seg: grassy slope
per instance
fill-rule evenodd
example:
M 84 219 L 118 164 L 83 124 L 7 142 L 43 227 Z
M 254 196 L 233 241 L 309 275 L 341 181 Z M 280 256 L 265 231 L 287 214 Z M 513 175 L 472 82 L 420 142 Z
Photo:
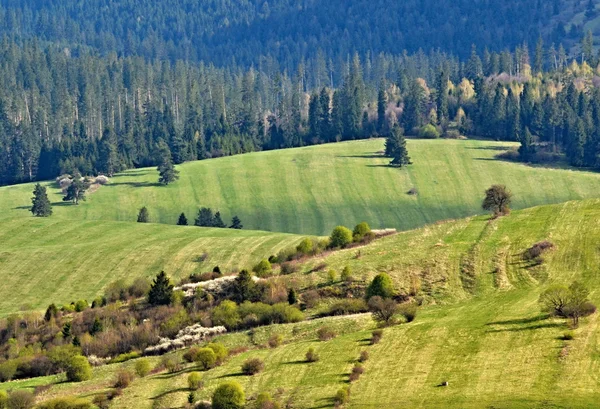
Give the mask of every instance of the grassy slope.
M 584 280 L 593 290 L 591 299 L 600 303 L 599 271 L 600 259 L 600 200 L 592 200 L 523 210 L 490 223 L 485 216 L 446 223 L 387 238 L 362 249 L 360 259 L 354 259 L 356 249 L 330 254 L 324 260 L 331 266 L 351 264 L 367 273 L 387 268 L 401 288 L 416 265 L 423 265 L 431 278 L 430 291 L 444 300 L 446 295 L 463 299 L 450 305 L 431 305 L 421 310 L 415 322 L 387 329 L 382 342 L 375 346 L 367 346 L 365 340 L 373 327 L 367 316 L 325 319 L 343 335 L 329 342 L 315 342 L 314 330 L 323 324 L 313 322 L 259 329 L 253 337 L 258 344 L 266 341 L 269 331 L 283 331 L 289 343 L 274 351 L 254 350 L 232 358 L 226 365 L 205 373 L 204 398 L 223 380 L 234 379 L 243 384 L 249 397 L 265 390 L 274 393 L 282 388 L 284 400 L 292 396 L 298 408 L 332 407 L 331 398 L 346 381 L 354 360 L 362 349 L 368 349 L 372 358 L 365 364 L 366 372 L 352 387 L 351 408 L 595 408 L 600 398 L 600 318 L 597 314 L 583 321 L 573 341 L 562 341 L 559 336 L 567 329 L 561 320 L 546 319 L 540 315 L 537 300 L 540 291 L 551 282 L 569 282 L 574 279 Z M 166 396 L 171 407 L 181 407 L 187 398 L 185 383 L 188 369 L 177 375 L 159 374 L 145 380 L 139 380 L 115 402 L 115 407 L 150 407 L 157 397 Z M 98 369 L 95 380 L 83 385 L 58 384 L 49 390 L 48 396 L 73 393 L 89 394 L 109 384 L 117 365 Z M 534 242 L 550 239 L 557 248 L 546 254 L 543 266 L 528 269 L 521 261 L 520 253 Z M 251 355 L 265 358 L 266 371 L 253 377 L 239 376 L 241 363 Z M 458 268 L 466 256 L 475 264 L 476 286 L 464 289 Z M 321 362 L 310 365 L 299 362 L 309 346 L 315 347 L 322 357 Z M 250 344 L 249 334 L 237 333 L 223 337 L 228 344 Z M 51 378 L 32 381 L 41 384 L 56 380 Z M 436 387 L 441 381 L 449 381 L 450 387 Z M 31 386 L 32 380 L 12 386 Z M 307 279 L 301 272 L 297 280 Z
M 391 227 L 408 230 L 439 220 L 459 218 L 479 213 L 483 191 L 493 183 L 506 183 L 515 195 L 513 208 L 523 208 L 544 204 L 600 196 L 600 175 L 586 172 L 537 168 L 492 159 L 509 144 L 483 141 L 429 140 L 410 140 L 408 146 L 414 164 L 405 171 L 384 166 L 389 161 L 375 154 L 383 148 L 383 140 L 377 139 L 277 151 L 263 152 L 189 163 L 180 166 L 181 180 L 167 187 L 156 186 L 157 175 L 155 169 L 141 169 L 129 171 L 115 177 L 109 185 L 92 194 L 87 202 L 77 206 L 55 206 L 55 218 L 134 221 L 139 208 L 147 205 L 153 220 L 174 225 L 180 212 L 184 211 L 191 220 L 201 205 L 220 210 L 227 222 L 235 214 L 240 216 L 246 228 L 308 234 L 327 234 L 338 224 L 352 225 L 367 220 L 374 228 Z M 0 217 L 26 217 L 32 189 L 31 184 L 0 188 Z M 419 196 L 410 196 L 405 193 L 414 186 L 419 190 Z M 52 201 L 60 202 L 57 190 L 53 188 Z
M 56 218 L 43 219 L 29 218 L 19 218 L 0 222 L 0 314 L 16 311 L 22 304 L 34 308 L 42 308 L 51 302 L 66 303 L 82 298 L 92 299 L 99 294 L 106 285 L 120 278 L 130 281 L 139 276 L 153 276 L 163 269 L 172 277 L 180 278 L 195 272 L 209 271 L 216 265 L 227 271 L 250 266 L 266 256 L 299 242 L 300 236 L 277 233 L 224 229 L 206 229 L 202 228 L 103 221 L 72 221 Z

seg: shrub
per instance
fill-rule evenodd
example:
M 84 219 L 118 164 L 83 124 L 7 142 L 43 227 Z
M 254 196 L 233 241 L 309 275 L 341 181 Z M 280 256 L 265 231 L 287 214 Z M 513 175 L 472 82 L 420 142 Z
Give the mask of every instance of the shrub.
M 238 312 L 238 307 L 236 303 L 229 300 L 225 300 L 218 306 L 213 309 L 212 314 L 212 320 L 214 325 L 220 325 L 225 326 L 228 330 L 234 329 L 238 326 L 241 321 L 240 316 Z
M 329 327 L 321 327 L 317 332 L 318 339 L 321 341 L 325 341 L 330 340 L 336 337 L 338 335 Z
M 363 299 L 342 299 L 332 304 L 328 309 L 327 315 L 335 316 L 344 315 L 355 314 L 364 312 L 368 310 L 368 306 Z
M 254 266 L 253 270 L 256 274 L 257 277 L 266 278 L 264 277 L 268 277 L 273 274 L 272 273 L 272 268 L 271 264 L 268 259 L 263 259 L 255 266 Z
M 112 364 L 117 363 L 121 363 L 134 359 L 138 358 L 142 355 L 140 353 L 136 351 L 131 351 L 133 352 L 125 353 L 121 354 L 110 360 L 111 365 Z
M 193 372 L 188 375 L 188 376 L 187 380 L 189 389 L 193 391 L 197 390 L 201 388 L 203 383 L 201 374 L 197 372 Z
M 124 389 L 128 387 L 133 381 L 135 377 L 134 373 L 130 370 L 126 369 L 121 369 L 117 372 L 114 386 L 115 388 L 120 389 Z
M 93 401 L 94 405 L 100 409 L 109 409 L 110 405 L 110 401 L 109 396 L 105 393 L 102 393 L 95 395 Z
M 272 398 L 270 394 L 266 393 L 262 393 L 257 396 L 257 397 L 253 407 L 251 408 L 256 409 L 279 409 L 280 405 Z
M 79 355 L 72 357 L 66 369 L 66 377 L 69 382 L 79 382 L 86 381 L 90 379 L 92 374 L 91 367 L 88 361 L 84 356 Z
M 227 348 L 222 344 L 218 343 L 210 343 L 205 346 L 210 349 L 215 353 L 216 359 L 216 363 L 218 364 L 222 364 L 229 354 L 229 352 Z
M 275 348 L 281 345 L 283 340 L 283 338 L 281 334 L 279 334 L 273 333 L 275 334 L 271 334 L 268 340 L 268 344 L 270 348 Z
M 333 229 L 330 237 L 329 248 L 344 248 L 350 244 L 351 244 L 353 240 L 352 233 L 349 229 L 343 226 L 338 226 Z
M 394 321 L 394 317 L 399 309 L 397 303 L 392 299 L 385 299 L 379 296 L 374 296 L 369 299 L 368 304 L 373 316 L 373 318 L 378 324 L 383 325 L 391 325 Z
M 242 372 L 247 375 L 254 375 L 260 372 L 264 369 L 264 363 L 261 359 L 257 358 L 249 358 L 243 363 L 242 368 Z
M 371 233 L 371 229 L 369 225 L 365 222 L 362 222 L 355 226 L 354 230 L 353 231 L 353 240 L 356 242 L 361 242 L 365 236 Z
M 574 331 L 568 331 L 564 332 L 561 338 L 566 341 L 572 340 L 575 338 L 575 334 Z
M 297 252 L 304 255 L 308 255 L 313 254 L 313 253 L 315 249 L 315 245 L 312 239 L 308 238 L 304 238 L 296 248 Z
M 1 363 L 0 366 L 0 382 L 6 382 L 12 380 L 15 375 L 17 371 L 18 366 L 18 362 L 15 360 L 8 360 Z
M 358 359 L 358 361 L 362 363 L 366 362 L 369 358 L 369 352 L 365 350 L 362 350 Z
M 166 370 L 170 373 L 174 373 L 179 371 L 181 368 L 181 364 L 179 360 L 176 355 L 172 354 L 168 355 L 166 355 L 162 356 L 159 366 L 160 368 L 164 368 Z
M 146 358 L 141 358 L 136 361 L 135 366 L 135 370 L 136 374 L 140 377 L 144 377 L 147 376 L 150 371 L 150 361 Z
M 379 343 L 383 336 L 383 330 L 379 329 L 372 332 L 371 344 L 373 345 Z
M 352 272 L 349 266 L 345 266 L 344 269 L 343 269 L 340 277 L 342 281 L 347 282 L 351 282 L 352 280 Z
M 440 137 L 440 133 L 435 126 L 431 124 L 426 124 L 428 125 L 425 125 L 419 129 L 419 137 L 427 139 L 436 139 Z
M 35 403 L 35 397 L 31 392 L 23 390 L 17 390 L 12 392 L 8 395 L 7 404 L 8 409 L 29 409 L 33 407 Z
M 76 312 L 81 312 L 89 308 L 89 305 L 87 301 L 82 299 L 83 300 L 79 300 L 75 303 L 74 308 Z
M 532 247 L 528 248 L 523 254 L 523 259 L 526 261 L 531 261 L 536 260 L 541 261 L 540 257 L 545 251 L 553 248 L 554 246 L 552 242 L 546 241 L 535 243 Z
M 243 409 L 246 402 L 244 391 L 239 383 L 232 381 L 231 381 L 220 384 L 212 395 L 212 409 Z
M 6 391 L 2 390 L 0 390 L 0 409 L 6 409 L 7 407 L 8 395 Z
M 307 308 L 313 308 L 318 304 L 321 299 L 321 297 L 317 290 L 310 290 L 305 292 L 304 292 L 301 297 L 304 303 Z
M 139 298 L 147 295 L 150 290 L 151 284 L 149 280 L 145 277 L 137 277 L 128 289 L 128 293 L 133 297 Z
M 393 285 L 392 281 L 389 275 L 385 273 L 380 273 L 374 278 L 368 287 L 366 293 L 366 297 L 368 301 L 371 297 L 378 296 L 384 298 L 389 298 L 393 297 L 395 291 Z
M 191 363 L 195 361 L 197 356 L 197 354 L 200 348 L 196 346 L 192 346 L 183 354 L 183 358 L 186 362 Z
M 337 273 L 335 270 L 331 269 L 327 272 L 328 281 L 329 283 L 333 283 L 335 282 L 337 277 Z
M 349 376 L 350 383 L 351 382 L 358 380 L 360 376 L 364 373 L 364 368 L 361 363 L 356 363 L 353 368 Z
M 80 399 L 73 397 L 60 397 L 42 403 L 37 406 L 37 409 L 89 409 L 93 408 L 92 403 L 84 399 Z
M 217 361 L 217 357 L 214 351 L 210 348 L 200 348 L 197 352 L 195 361 L 200 365 L 202 369 L 206 370 L 210 369 L 214 367 Z
M 399 306 L 398 312 L 405 318 L 406 322 L 410 322 L 414 321 L 415 318 L 417 313 L 417 304 L 412 302 L 408 303 L 406 303 Z
M 307 362 L 311 363 L 316 362 L 319 360 L 319 356 L 314 349 L 313 347 L 309 348 L 305 355 L 306 361 Z
M 339 389 L 336 394 L 334 398 L 334 402 L 336 406 L 340 406 L 345 404 L 348 403 L 349 399 L 349 389 L 348 387 L 344 387 L 340 389 Z
M 294 273 L 298 271 L 298 267 L 295 263 L 291 262 L 285 262 L 281 264 L 280 274 L 283 275 L 289 275 Z

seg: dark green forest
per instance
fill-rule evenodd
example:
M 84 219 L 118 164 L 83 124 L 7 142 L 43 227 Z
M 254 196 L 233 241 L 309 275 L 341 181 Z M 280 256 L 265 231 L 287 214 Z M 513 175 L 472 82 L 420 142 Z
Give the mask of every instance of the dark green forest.
M 567 31 L 557 16 L 564 1 L 540 2 L 443 1 L 363 2 L 265 1 L 208 2 L 88 1 L 22 1 L 0 0 L 1 32 L 0 51 L 0 185 L 49 179 L 65 173 L 108 174 L 132 167 L 157 166 L 167 145 L 174 163 L 241 153 L 387 135 L 397 123 L 408 136 L 435 137 L 473 136 L 524 142 L 516 160 L 538 161 L 567 159 L 574 166 L 597 167 L 600 117 L 597 72 L 598 61 L 593 36 L 574 24 Z M 569 2 L 569 6 L 596 13 L 593 3 Z M 571 55 L 561 41 L 577 41 L 577 55 Z

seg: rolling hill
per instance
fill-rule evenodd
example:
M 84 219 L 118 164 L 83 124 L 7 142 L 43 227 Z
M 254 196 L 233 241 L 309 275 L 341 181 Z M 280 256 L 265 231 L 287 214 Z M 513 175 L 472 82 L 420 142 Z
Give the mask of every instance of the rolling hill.
M 148 206 L 151 222 L 175 224 L 182 210 L 192 221 L 200 207 L 205 206 L 220 211 L 226 223 L 236 214 L 240 217 L 246 229 L 273 231 L 302 234 L 326 235 L 338 224 L 351 226 L 365 220 L 374 228 L 412 229 L 442 220 L 460 218 L 481 213 L 481 202 L 484 190 L 494 183 L 506 184 L 514 193 L 513 208 L 518 209 L 539 205 L 600 196 L 600 174 L 560 169 L 537 168 L 494 159 L 496 155 L 514 144 L 471 140 L 410 140 L 407 145 L 414 164 L 405 169 L 396 169 L 386 166 L 389 161 L 378 154 L 383 148 L 382 138 L 293 149 L 262 152 L 189 163 L 179 166 L 182 179 L 166 187 L 157 184 L 158 176 L 155 169 L 140 169 L 123 172 L 112 179 L 110 184 L 89 195 L 88 201 L 76 206 L 64 205 L 56 185 L 49 185 L 53 194 L 51 200 L 57 203 L 53 219 L 135 221 L 139 208 Z M 33 184 L 1 187 L 0 218 L 31 217 L 28 211 Z M 412 188 L 418 190 L 416 195 L 406 194 Z
M 598 372 L 600 363 L 599 319 L 597 314 L 583 320 L 572 341 L 560 338 L 568 328 L 563 320 L 548 318 L 540 312 L 537 300 L 540 292 L 552 283 L 570 283 L 573 279 L 583 280 L 591 290 L 593 302 L 600 302 L 598 281 L 600 216 L 600 200 L 588 200 L 522 210 L 497 220 L 483 216 L 440 224 L 382 239 L 362 248 L 360 259 L 355 257 L 356 249 L 337 252 L 312 262 L 325 262 L 332 267 L 349 264 L 359 271 L 389 271 L 400 290 L 414 266 L 421 266 L 434 280 L 420 292 L 443 301 L 450 292 L 458 301 L 448 305 L 430 303 L 421 309 L 415 321 L 386 329 L 382 341 L 371 347 L 367 341 L 374 326 L 368 315 L 322 319 L 302 323 L 258 328 L 252 331 L 227 334 L 220 340 L 230 346 L 245 346 L 252 349 L 233 357 L 224 365 L 204 373 L 204 388 L 198 394 L 206 399 L 218 384 L 231 378 L 241 383 L 250 397 L 266 390 L 299 408 L 332 407 L 335 391 L 347 384 L 348 374 L 360 350 L 369 350 L 370 358 L 365 364 L 365 373 L 354 383 L 348 408 L 483 408 L 595 408 L 600 397 Z M 186 378 L 193 366 L 174 374 L 159 373 L 135 382 L 114 403 L 114 407 L 155 407 L 162 402 L 182 406 L 187 399 Z M 42 394 L 41 399 L 71 393 L 91 398 L 97 392 L 106 389 L 117 370 L 132 363 L 96 368 L 93 380 L 80 384 L 63 383 L 60 376 L 12 383 L 1 388 L 33 387 L 57 382 Z M 535 267 L 522 262 L 522 252 L 540 240 L 550 240 L 554 246 Z M 265 371 L 252 377 L 240 375 L 240 366 L 249 356 L 265 359 Z M 460 263 L 466 256 L 473 261 L 474 286 L 466 288 L 460 278 Z M 273 350 L 259 349 L 273 331 L 284 335 L 285 345 Z M 328 342 L 316 341 L 315 331 L 323 325 L 331 326 L 340 336 Z M 304 354 L 311 345 L 321 354 L 321 360 L 314 364 L 302 363 Z M 448 387 L 437 387 L 443 381 L 448 381 Z

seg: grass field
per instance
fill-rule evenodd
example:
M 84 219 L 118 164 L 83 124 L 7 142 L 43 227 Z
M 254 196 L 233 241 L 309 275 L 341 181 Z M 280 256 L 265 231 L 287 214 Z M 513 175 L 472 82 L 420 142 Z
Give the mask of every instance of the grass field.
M 211 271 L 216 264 L 224 271 L 235 271 L 239 268 L 250 267 L 261 259 L 299 241 L 301 237 L 287 234 L 225 229 L 207 229 L 203 228 L 103 221 L 74 221 L 57 218 L 19 218 L 0 222 L 0 315 L 16 311 L 22 306 L 35 309 L 44 308 L 51 302 L 62 304 L 83 298 L 90 300 L 99 295 L 105 286 L 119 278 L 130 282 L 140 276 L 154 276 L 163 269 L 173 278 L 178 279 L 195 272 Z
M 305 270 L 315 263 L 325 262 L 331 267 L 340 268 L 348 264 L 367 278 L 377 271 L 389 271 L 399 289 L 406 289 L 413 274 L 420 276 L 423 294 L 429 293 L 430 304 L 422 309 L 414 322 L 386 329 L 382 342 L 372 347 L 365 342 L 374 326 L 366 315 L 260 328 L 251 333 L 231 333 L 221 338 L 226 344 L 251 346 L 264 343 L 272 330 L 283 333 L 287 343 L 275 350 L 255 349 L 231 358 L 225 365 L 204 373 L 205 388 L 199 394 L 206 399 L 223 380 L 233 379 L 241 383 L 250 397 L 264 391 L 280 395 L 283 402 L 292 400 L 297 408 L 333 407 L 332 398 L 339 388 L 346 385 L 350 369 L 361 350 L 367 349 L 371 355 L 361 378 L 353 384 L 349 408 L 570 408 L 597 408 L 600 400 L 600 317 L 596 314 L 583 320 L 572 341 L 562 341 L 561 336 L 568 329 L 563 320 L 550 319 L 541 314 L 537 301 L 540 292 L 551 283 L 570 283 L 573 279 L 583 280 L 592 290 L 592 301 L 600 304 L 600 200 L 587 200 L 515 211 L 510 216 L 491 221 L 484 216 L 444 223 L 382 239 L 362 248 L 360 258 L 356 258 L 356 249 L 336 252 L 310 262 Z M 150 408 L 157 399 L 165 399 L 170 407 L 182 407 L 187 399 L 186 376 L 193 368 L 189 367 L 176 374 L 158 374 L 135 382 L 113 405 L 118 408 Z M 109 386 L 118 364 L 97 369 L 93 380 L 83 384 L 56 383 L 43 397 L 76 394 L 90 397 Z M 544 263 L 533 268 L 522 261 L 521 252 L 540 240 L 550 240 L 556 247 L 544 255 Z M 266 365 L 265 371 L 253 377 L 240 375 L 241 362 L 254 355 L 264 358 Z M 323 325 L 333 326 L 341 336 L 327 342 L 316 341 L 315 330 Z M 56 382 L 57 377 L 12 383 L 1 388 L 28 387 Z M 301 362 L 306 351 L 311 345 L 321 354 L 321 361 L 312 365 Z M 473 267 L 474 282 L 467 286 L 461 276 L 466 259 Z M 294 280 L 320 280 L 319 273 L 299 272 Z M 443 381 L 450 382 L 448 387 L 437 387 Z
M 513 145 L 486 141 L 431 140 L 410 140 L 407 145 L 414 164 L 402 170 L 385 166 L 390 160 L 377 155 L 383 148 L 383 140 L 376 139 L 285 150 L 255 153 L 179 165 L 181 180 L 169 186 L 157 186 L 157 172 L 153 169 L 140 169 L 128 171 L 114 177 L 110 184 L 90 195 L 88 201 L 78 206 L 63 205 L 58 190 L 52 185 L 52 201 L 59 203 L 53 217 L 80 220 L 134 221 L 141 206 L 148 206 L 152 221 L 174 225 L 183 210 L 192 221 L 201 205 L 220 210 L 227 223 L 233 215 L 238 215 L 247 229 L 321 235 L 329 234 L 332 228 L 340 224 L 351 226 L 365 220 L 374 228 L 392 227 L 404 230 L 418 227 L 441 220 L 460 218 L 481 213 L 480 207 L 484 189 L 495 183 L 504 183 L 514 192 L 514 209 L 600 196 L 600 175 L 588 172 L 538 168 L 493 159 L 495 155 Z M 28 208 L 33 187 L 27 184 L 0 188 L 0 218 L 29 217 Z M 406 194 L 411 187 L 418 189 L 418 196 Z

